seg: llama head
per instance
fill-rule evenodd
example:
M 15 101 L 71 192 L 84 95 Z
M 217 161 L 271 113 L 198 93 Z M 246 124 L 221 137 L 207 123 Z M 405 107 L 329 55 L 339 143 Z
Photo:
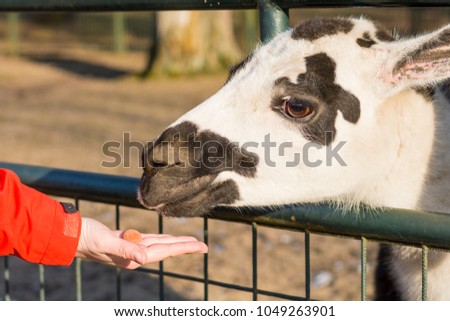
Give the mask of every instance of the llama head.
M 415 93 L 412 99 L 426 101 L 423 88 L 450 77 L 450 28 L 443 28 L 435 32 L 411 39 L 397 39 L 372 22 L 364 19 L 313 19 L 281 34 L 268 43 L 261 46 L 233 69 L 225 85 L 213 96 L 177 120 L 143 151 L 144 172 L 141 181 L 138 197 L 143 206 L 156 209 L 161 215 L 186 216 L 202 215 L 216 205 L 245 206 L 274 205 L 291 203 L 358 198 L 372 177 L 386 173 L 396 157 L 398 142 L 390 137 L 396 129 L 392 121 L 384 121 L 394 97 L 406 91 Z

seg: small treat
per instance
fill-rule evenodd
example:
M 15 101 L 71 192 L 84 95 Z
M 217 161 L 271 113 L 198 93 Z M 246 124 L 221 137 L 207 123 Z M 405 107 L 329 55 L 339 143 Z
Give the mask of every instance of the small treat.
M 133 243 L 138 244 L 142 241 L 142 237 L 140 232 L 134 229 L 129 229 L 123 233 L 122 237 L 123 239 Z

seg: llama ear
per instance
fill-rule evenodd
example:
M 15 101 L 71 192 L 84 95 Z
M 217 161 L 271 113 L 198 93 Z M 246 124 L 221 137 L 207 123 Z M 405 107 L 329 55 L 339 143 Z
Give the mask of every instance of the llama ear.
M 414 39 L 396 43 L 398 44 L 400 52 L 395 50 L 397 58 L 388 78 L 388 82 L 392 85 L 401 89 L 411 87 L 417 87 L 435 84 L 450 77 L 450 25 L 449 25 L 437 31 Z

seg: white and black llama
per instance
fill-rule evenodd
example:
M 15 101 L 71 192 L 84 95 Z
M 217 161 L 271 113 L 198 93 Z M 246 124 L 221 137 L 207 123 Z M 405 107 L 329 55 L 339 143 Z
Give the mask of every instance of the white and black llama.
M 450 212 L 450 95 L 446 81 L 450 76 L 450 26 L 414 38 L 400 39 L 367 19 L 311 19 L 310 20 L 262 45 L 233 69 L 227 82 L 217 93 L 173 123 L 144 152 L 145 165 L 138 197 L 143 205 L 169 216 L 201 216 L 217 205 L 237 206 L 274 206 L 282 204 L 329 201 L 351 206 L 364 203 L 374 207 L 388 207 Z M 416 300 L 420 298 L 421 286 L 420 252 L 411 248 L 383 246 L 380 252 L 377 285 L 377 299 Z M 430 255 L 428 298 L 450 300 L 450 256 L 432 251 Z

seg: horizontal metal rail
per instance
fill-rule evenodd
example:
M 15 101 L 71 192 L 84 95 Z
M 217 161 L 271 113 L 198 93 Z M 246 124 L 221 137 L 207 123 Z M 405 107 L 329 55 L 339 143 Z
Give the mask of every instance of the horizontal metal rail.
M 209 218 L 257 224 L 267 226 L 314 232 L 319 233 L 357 238 L 363 237 L 372 240 L 397 243 L 421 247 L 425 244 L 429 247 L 450 250 L 450 218 L 448 214 L 389 208 L 375 209 L 363 206 L 356 210 L 345 210 L 329 204 L 301 204 L 297 205 L 281 206 L 277 209 L 244 207 L 240 208 L 220 207 L 212 211 Z M 139 179 L 135 178 L 51 168 L 0 162 L 0 167 L 10 169 L 17 173 L 24 183 L 41 191 L 52 195 L 133 207 L 141 207 L 136 198 L 136 192 L 139 185 Z
M 182 10 L 200 10 L 223 9 L 247 9 L 256 8 L 256 0 L 186 0 L 184 1 L 176 0 L 84 0 L 2 0 L 0 3 L 0 11 L 92 11 L 135 11 Z
M 66 0 L 2 0 L 0 3 L 0 11 L 105 11 L 130 11 L 145 10 L 149 11 L 170 10 L 200 10 L 223 9 L 255 9 L 258 5 L 258 0 L 158 0 Z M 399 0 L 395 1 L 379 0 L 354 1 L 338 0 L 331 1 L 327 0 L 277 0 L 279 1 L 272 1 L 282 8 L 286 9 L 304 7 L 326 8 L 335 7 L 440 7 L 450 6 L 448 0 Z

